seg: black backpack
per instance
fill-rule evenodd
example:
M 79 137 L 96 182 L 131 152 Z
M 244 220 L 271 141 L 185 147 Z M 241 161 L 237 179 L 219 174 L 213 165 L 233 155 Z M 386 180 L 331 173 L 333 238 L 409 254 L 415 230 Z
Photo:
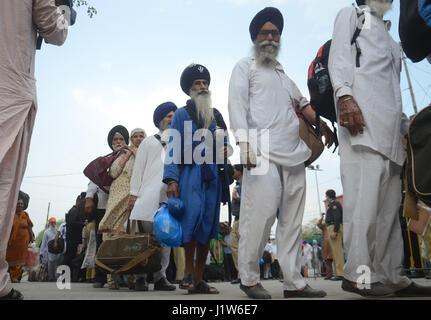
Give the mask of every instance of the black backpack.
M 337 122 L 336 118 L 334 98 L 334 93 L 329 73 L 328 66 L 329 55 L 331 46 L 332 40 L 329 40 L 320 48 L 315 59 L 312 61 L 308 71 L 308 79 L 307 83 L 310 95 L 310 103 L 313 107 L 316 113 L 316 134 L 320 135 L 319 130 L 320 116 L 321 116 L 331 121 L 334 130 L 335 144 L 334 152 L 338 145 L 337 132 L 334 123 Z M 360 19 L 351 41 L 351 45 L 355 45 L 357 54 L 356 57 L 356 67 L 360 67 L 360 62 L 361 50 L 356 41 L 361 33 L 362 29 L 361 25 L 365 24 L 365 19 Z M 363 16 L 365 17 L 364 13 L 358 11 L 358 19 Z
M 431 105 L 418 112 L 410 122 L 407 137 L 407 155 L 404 167 L 404 174 L 406 194 L 414 197 L 415 200 L 420 200 L 430 207 L 431 207 L 431 170 L 429 170 L 429 164 L 431 157 L 431 128 L 430 124 L 431 120 Z
M 414 62 L 419 62 L 426 58 L 431 52 L 431 27 L 426 23 L 421 15 L 418 5 L 418 0 L 400 0 L 400 7 L 399 34 L 401 40 L 403 49 L 407 56 Z

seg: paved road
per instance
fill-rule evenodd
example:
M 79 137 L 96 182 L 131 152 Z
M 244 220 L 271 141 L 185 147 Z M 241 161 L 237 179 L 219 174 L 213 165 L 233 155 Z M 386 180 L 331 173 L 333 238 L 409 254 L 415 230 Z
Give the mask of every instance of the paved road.
M 71 283 L 71 289 L 58 290 L 57 283 L 53 282 L 28 282 L 25 277 L 20 283 L 14 285 L 14 287 L 22 292 L 26 300 L 129 300 L 178 300 L 182 301 L 191 300 L 242 300 L 250 302 L 252 301 L 239 289 L 239 285 L 234 285 L 227 282 L 210 283 L 214 286 L 221 292 L 217 295 L 189 295 L 186 290 L 177 289 L 171 292 L 152 291 L 154 285 L 150 284 L 150 291 L 146 292 L 138 292 L 132 291 L 127 288 L 122 288 L 119 290 L 111 290 L 106 287 L 101 289 L 94 289 L 91 284 L 85 283 Z M 370 300 L 370 298 L 364 298 L 355 294 L 341 291 L 341 281 L 330 281 L 319 278 L 315 279 L 307 277 L 306 281 L 310 286 L 316 289 L 321 289 L 327 291 L 327 297 L 318 300 L 352 300 L 363 299 Z M 273 300 L 284 300 L 282 288 L 282 283 L 276 280 L 266 280 L 261 283 L 269 291 L 272 296 Z M 413 280 L 419 284 L 431 286 L 431 280 L 422 278 Z M 405 300 L 431 300 L 431 298 L 385 298 L 385 300 L 392 300 L 396 299 Z

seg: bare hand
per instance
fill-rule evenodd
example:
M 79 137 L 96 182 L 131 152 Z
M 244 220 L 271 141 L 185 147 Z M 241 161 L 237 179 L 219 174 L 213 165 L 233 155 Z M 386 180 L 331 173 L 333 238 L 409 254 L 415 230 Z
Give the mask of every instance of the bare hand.
M 241 142 L 240 145 L 240 162 L 249 170 L 256 167 L 256 156 L 251 148 L 250 149 L 249 143 L 245 142 Z
M 363 134 L 363 128 L 365 127 L 365 123 L 362 112 L 357 103 L 352 96 L 344 96 L 339 99 L 340 111 L 340 125 L 348 129 L 352 136 L 356 136 L 358 133 Z
M 335 232 L 333 232 L 330 237 L 331 237 L 331 239 L 335 240 L 337 236 L 337 233 Z
M 94 202 L 93 198 L 87 198 L 86 197 L 85 202 L 84 210 L 86 214 L 91 214 L 94 210 L 95 205 Z
M 325 137 L 325 145 L 329 148 L 333 145 L 334 141 L 334 134 L 329 128 L 326 124 L 322 124 L 320 130 L 321 134 Z
M 137 197 L 137 196 L 130 195 L 129 198 L 128 206 L 127 209 L 128 211 L 132 211 L 132 210 L 134 207 Z
M 174 196 L 177 198 L 181 197 L 180 196 L 180 191 L 179 186 L 177 182 L 172 182 L 174 183 L 169 184 L 167 190 L 167 195 L 168 199 Z

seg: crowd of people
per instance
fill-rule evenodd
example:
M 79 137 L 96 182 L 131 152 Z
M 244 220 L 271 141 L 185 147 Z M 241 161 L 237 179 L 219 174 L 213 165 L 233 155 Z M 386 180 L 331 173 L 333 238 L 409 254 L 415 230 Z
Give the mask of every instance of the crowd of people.
M 47 265 L 48 281 L 56 281 L 56 266 L 64 263 L 71 267 L 74 280 L 91 281 L 94 288 L 119 289 L 123 284 L 136 291 L 148 291 L 151 278 L 154 290 L 173 291 L 179 288 L 191 294 L 219 294 L 216 283 L 209 284 L 217 275 L 238 284 L 240 289 L 251 299 L 272 299 L 260 280 L 268 278 L 281 278 L 284 298 L 324 298 L 327 292 L 310 287 L 303 276 L 320 261 L 324 262 L 326 278 L 341 281 L 341 290 L 365 296 L 431 296 L 431 287 L 420 286 L 402 274 L 402 237 L 398 212 L 401 201 L 400 171 L 404 161 L 401 139 L 406 134 L 409 120 L 402 112 L 400 84 L 401 59 L 399 45 L 392 40 L 383 17 L 393 4 L 391 0 L 357 0 L 358 7 L 353 6 L 342 9 L 336 18 L 328 65 L 337 113 L 340 166 L 344 203 L 342 208 L 333 190 L 327 190 L 328 210 L 319 222 L 323 234 L 322 243 L 303 241 L 302 229 L 306 187 L 305 164 L 313 153 L 299 134 L 299 117 L 318 128 L 328 148 L 334 143 L 334 134 L 324 121 L 318 121 L 315 110 L 277 60 L 284 25 L 283 14 L 276 8 L 268 7 L 257 13 L 250 23 L 249 30 L 255 53 L 239 61 L 233 69 L 229 85 L 228 111 L 230 127 L 240 151 L 240 164 L 230 166 L 229 159 L 233 152 L 224 115 L 212 106 L 211 74 L 203 64 L 192 64 L 186 67 L 180 77 L 181 90 L 190 97 L 181 109 L 168 100 L 155 108 L 153 118 L 158 134 L 148 137 L 144 129 L 137 128 L 130 131 L 120 124 L 111 129 L 107 139 L 112 159 L 109 168 L 109 183 L 91 179 L 86 192 L 79 195 L 74 206 L 67 214 L 65 228 L 56 229 L 56 219 L 51 219 L 43 237 L 40 254 L 42 264 Z M 176 198 L 182 209 L 176 218 L 181 225 L 183 245 L 176 247 L 158 244 L 159 266 L 159 271 L 124 275 L 98 262 L 99 248 L 127 234 L 155 234 L 155 214 L 162 202 L 171 207 Z M 22 179 L 28 147 L 27 141 L 33 125 L 35 98 L 27 103 L 21 131 L 11 145 L 16 152 L 1 158 L 0 177 L 2 181 L 11 173 Z M 16 207 L 11 240 L 19 237 L 21 247 L 32 239 L 30 218 L 23 211 L 23 204 L 9 194 L 1 199 L 1 254 L 5 253 L 4 237 L 10 234 L 13 216 L 5 214 Z M 51 1 L 35 0 L 37 24 L 42 35 L 57 45 L 64 41 L 67 29 L 61 28 L 61 13 Z M 0 259 L 0 298 L 22 299 L 22 294 L 11 288 L 5 262 Z M 220 222 L 220 208 L 232 200 L 233 224 Z M 17 279 L 21 257 L 10 257 L 10 279 Z M 365 15 L 368 28 L 363 28 L 352 44 L 352 38 L 361 15 Z M 5 161 L 20 163 L 20 167 L 7 174 L 3 169 Z M 361 266 L 368 267 L 370 283 L 362 283 Z M 0 4 L 0 16 L 12 3 L 7 1 Z M 55 27 L 43 26 L 53 22 L 47 12 L 55 13 Z M 276 220 L 275 245 L 270 232 Z M 0 48 L 0 59 L 6 56 Z M 320 249 L 322 259 L 315 255 Z M 0 33 L 0 43 L 6 42 Z

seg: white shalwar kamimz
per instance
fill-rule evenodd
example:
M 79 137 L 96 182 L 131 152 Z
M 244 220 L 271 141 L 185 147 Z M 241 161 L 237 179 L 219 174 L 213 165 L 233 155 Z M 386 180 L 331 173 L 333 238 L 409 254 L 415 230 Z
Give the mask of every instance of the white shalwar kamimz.
M 276 231 L 278 258 L 284 277 L 284 290 L 296 290 L 306 286 L 300 272 L 301 264 L 302 222 L 305 203 L 305 190 L 306 186 L 304 162 L 309 158 L 311 152 L 299 136 L 299 121 L 296 113 L 309 104 L 306 98 L 304 98 L 292 80 L 287 76 L 279 63 L 274 63 L 266 67 L 258 65 L 255 57 L 241 59 L 232 72 L 229 91 L 229 111 L 231 127 L 238 142 L 251 142 L 251 147 L 257 154 L 257 168 L 250 170 L 244 170 L 239 228 L 240 236 L 238 262 L 242 285 L 253 286 L 260 282 L 259 262 L 279 209 L 278 222 Z M 248 132 L 252 129 L 257 129 L 257 145 L 253 145 L 254 139 L 240 135 L 238 129 Z M 268 148 L 265 152 L 261 132 L 268 128 L 269 138 Z M 263 173 L 261 169 L 266 166 L 267 170 Z
M 152 135 L 142 141 L 137 151 L 136 157 L 131 180 L 131 195 L 138 196 L 130 216 L 130 220 L 139 220 L 144 222 L 144 232 L 153 233 L 153 225 L 154 215 L 158 209 L 160 202 L 167 202 L 168 198 L 166 193 L 167 187 L 162 181 L 164 164 L 163 162 L 164 156 L 164 148 L 159 140 Z M 161 269 L 153 274 L 154 283 L 166 276 L 166 270 L 169 264 L 171 248 L 162 246 L 162 254 Z M 169 137 L 169 129 L 158 133 L 162 140 L 167 145 Z M 138 277 L 143 277 L 143 275 L 138 275 Z
M 352 137 L 346 128 L 340 127 L 339 131 L 341 174 L 344 197 L 343 224 L 344 244 L 347 255 L 347 261 L 344 267 L 344 278 L 354 282 L 368 278 L 371 283 L 379 281 L 395 289 L 407 287 L 411 282 L 408 278 L 400 275 L 403 253 L 400 224 L 398 214 L 401 198 L 401 182 L 399 174 L 404 160 L 402 150 L 401 137 L 407 132 L 408 119 L 402 112 L 402 104 L 400 86 L 401 59 L 399 45 L 392 39 L 388 31 L 388 23 L 371 12 L 369 8 L 361 7 L 365 14 L 365 23 L 357 41 L 362 53 L 360 57 L 360 67 L 356 66 L 356 48 L 350 42 L 358 22 L 357 11 L 353 6 L 341 10 L 336 19 L 329 61 L 329 70 L 334 89 L 336 102 L 343 95 L 352 95 L 357 102 L 362 112 L 365 122 L 364 133 Z

